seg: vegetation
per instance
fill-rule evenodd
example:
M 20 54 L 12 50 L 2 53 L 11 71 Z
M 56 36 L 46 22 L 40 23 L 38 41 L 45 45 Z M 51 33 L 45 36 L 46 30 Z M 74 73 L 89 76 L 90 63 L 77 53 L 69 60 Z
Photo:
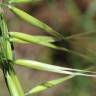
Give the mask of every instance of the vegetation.
M 40 91 L 47 90 L 47 89 L 52 87 L 67 80 L 79 75 L 80 76 L 96 77 L 96 72 L 89 71 L 90 68 L 89 67 L 84 70 L 76 69 L 74 68 L 62 67 L 49 64 L 47 64 L 36 61 L 31 60 L 19 59 L 14 58 L 13 54 L 14 46 L 13 42 L 16 43 L 32 44 L 36 44 L 51 48 L 57 50 L 61 50 L 67 52 L 71 54 L 79 57 L 86 60 L 91 63 L 95 63 L 94 62 L 92 59 L 85 55 L 81 53 L 74 50 L 68 49 L 67 48 L 58 46 L 54 44 L 56 41 L 57 40 L 68 41 L 73 38 L 84 35 L 85 34 L 86 36 L 86 33 L 82 34 L 73 35 L 69 36 L 66 37 L 53 29 L 46 24 L 41 21 L 30 15 L 24 11 L 14 6 L 14 4 L 31 3 L 38 2 L 41 0 L 9 0 L 7 1 L 1 1 L 0 6 L 0 67 L 4 75 L 4 80 L 5 78 L 6 85 L 9 91 L 10 96 L 21 96 L 28 95 L 40 92 Z M 13 67 L 14 65 L 18 65 L 23 66 L 27 68 L 36 69 L 36 70 L 52 72 L 62 74 L 66 74 L 67 76 L 64 75 L 63 77 L 53 80 L 44 82 L 42 84 L 38 85 L 34 88 L 33 88 L 29 91 L 25 93 L 20 83 Z M 4 11 L 6 8 L 10 10 L 13 13 L 19 18 L 35 27 L 36 27 L 51 35 L 50 36 L 30 35 L 20 32 L 10 32 L 8 29 L 5 18 L 5 11 Z M 93 17 L 92 13 L 94 11 L 93 9 L 93 4 L 90 9 L 90 10 L 92 9 L 93 10 L 91 13 L 91 11 L 87 13 L 89 14 L 86 19 L 86 21 L 90 22 L 89 16 L 92 15 Z M 91 32 L 87 33 L 88 35 Z M 92 24 L 94 23 L 92 22 L 91 22 Z M 72 62 L 75 63 L 77 62 Z M 70 14 L 72 14 L 71 12 Z

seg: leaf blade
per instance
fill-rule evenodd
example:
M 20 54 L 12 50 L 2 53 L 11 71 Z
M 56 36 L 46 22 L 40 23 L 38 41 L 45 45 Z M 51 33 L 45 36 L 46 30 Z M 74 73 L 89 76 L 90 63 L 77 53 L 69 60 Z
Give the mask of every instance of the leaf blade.
M 18 32 L 10 32 L 9 35 L 10 33 L 11 40 L 13 40 L 21 43 L 25 43 L 26 45 L 26 43 L 30 44 L 30 43 L 42 45 L 50 48 L 54 48 L 57 49 L 57 47 L 53 44 L 51 43 L 55 41 L 55 39 L 49 36 L 34 36 L 22 33 Z
M 73 54 L 76 55 L 92 63 L 95 63 L 88 57 L 85 55 L 80 53 L 72 50 L 70 50 L 64 47 L 60 47 L 54 44 L 55 40 L 53 37 L 47 37 L 47 38 L 45 37 L 46 40 L 44 40 L 44 36 L 42 40 L 40 40 L 42 36 L 41 37 L 40 36 L 38 41 L 38 36 L 37 36 L 37 40 L 35 36 L 31 36 L 32 35 L 24 34 L 24 33 L 19 33 L 19 32 L 9 32 L 11 40 L 13 40 L 12 42 L 17 42 L 17 43 L 25 43 L 26 45 L 27 43 L 30 44 L 31 43 L 42 45 L 50 48 L 57 49 L 57 50 L 61 50 L 70 53 L 70 54 Z M 31 38 L 35 38 L 35 39 L 31 39 Z M 26 37 L 27 37 L 27 38 Z M 36 40 L 35 39 L 36 39 Z M 47 41 L 46 41 L 47 40 Z M 46 42 L 45 41 L 46 41 Z
M 32 3 L 32 4 L 42 1 L 40 0 L 10 0 L 8 1 L 10 4 L 14 3 L 18 4 L 19 3 Z
M 17 60 L 15 60 L 14 63 L 15 64 L 19 65 L 30 68 L 37 70 L 45 71 L 59 73 L 60 74 L 64 74 L 75 75 L 88 76 L 96 77 L 96 75 L 94 74 L 84 74 L 82 72 L 86 72 L 86 71 L 81 70 L 83 71 L 81 72 L 72 72 L 73 71 L 69 70 L 69 68 L 57 66 L 48 64 L 35 61 L 31 60 L 27 60 L 19 59 Z M 76 70 L 74 69 L 76 71 L 78 70 L 76 68 Z M 71 69 L 71 68 L 70 67 L 70 69 Z
M 24 93 L 19 81 L 16 75 L 12 65 L 11 64 L 6 62 L 5 66 L 3 63 L 3 69 L 2 67 L 3 71 L 3 72 L 6 84 L 10 93 L 10 96 L 24 96 Z M 7 67 L 8 68 L 5 67 L 6 65 Z
M 19 9 L 13 6 L 9 5 L 8 8 L 15 14 L 20 18 L 25 21 L 32 25 L 33 26 L 34 26 L 52 35 L 52 36 L 56 36 L 55 37 L 60 39 L 64 38 L 64 36 L 57 32 L 46 24 L 42 22 L 34 17 Z
M 70 76 L 63 77 L 58 79 L 46 81 L 42 83 L 31 89 L 31 90 L 26 93 L 25 94 L 25 95 L 29 95 L 37 93 L 48 89 L 57 85 L 58 84 L 62 83 L 67 80 L 72 79 L 70 78 L 74 77 L 74 75 L 70 75 Z

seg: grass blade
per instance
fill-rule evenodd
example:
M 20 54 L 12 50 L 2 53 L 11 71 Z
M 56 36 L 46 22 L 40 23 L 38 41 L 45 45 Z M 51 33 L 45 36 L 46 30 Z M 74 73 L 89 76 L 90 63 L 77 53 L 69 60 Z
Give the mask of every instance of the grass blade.
M 94 74 L 84 74 L 80 72 L 72 72 L 72 71 L 71 67 L 69 70 L 69 68 L 57 66 L 48 64 L 35 61 L 31 60 L 26 60 L 18 59 L 20 60 L 15 60 L 14 63 L 15 64 L 23 66 L 34 69 L 43 71 L 56 72 L 54 73 L 64 74 L 75 75 L 88 76 L 96 77 L 96 75 Z M 77 71 L 77 69 L 72 69 L 75 71 Z M 81 70 L 83 71 L 81 72 L 87 72 L 85 71 Z M 80 71 L 80 70 L 79 69 L 79 71 Z
M 52 80 L 47 81 L 40 84 L 33 88 L 29 91 L 26 93 L 25 94 L 25 95 L 29 95 L 41 92 L 42 91 L 46 90 L 57 85 L 58 84 L 62 83 L 76 76 L 77 75 L 69 75 L 71 76 L 62 77 L 58 79 Z M 94 66 L 90 67 L 83 71 L 89 71 L 89 69 L 93 69 L 95 67 L 92 67 Z
M 53 36 L 54 36 L 60 39 L 64 38 L 64 36 L 57 32 L 46 24 L 42 22 L 34 17 L 19 9 L 13 6 L 10 5 L 8 6 L 10 10 L 20 18 L 25 21 L 31 24 L 31 25 L 36 27 L 46 32 L 47 32 Z
M 13 37 L 24 39 L 26 42 L 27 40 L 27 39 L 31 42 L 34 38 L 35 40 L 33 41 L 36 41 L 39 42 L 37 41 L 42 42 L 55 42 L 55 39 L 53 37 L 49 36 L 40 36 L 36 35 L 34 36 L 23 33 L 19 32 L 9 32 L 9 34 L 12 38 Z M 23 38 L 21 38 L 20 34 L 21 35 L 22 35 Z
M 30 43 L 42 45 L 47 47 L 54 48 L 56 49 L 57 47 L 53 44 L 51 43 L 55 41 L 55 39 L 49 36 L 34 36 L 22 33 L 16 32 L 11 32 L 9 33 L 12 41 L 12 38 L 14 40 L 21 43 Z
M 9 37 L 7 25 L 4 18 L 3 14 L 0 14 L 0 58 L 1 68 L 3 72 L 6 84 L 9 90 L 10 94 L 10 96 L 24 96 L 24 94 L 17 78 L 14 71 L 12 64 L 9 62 L 13 60 L 12 50 L 10 40 L 9 42 Z
M 9 0 L 9 3 L 17 3 L 15 4 L 22 3 L 20 4 L 25 3 L 33 3 L 31 4 L 39 2 L 42 0 Z
M 10 41 L 16 43 L 28 44 L 30 44 L 30 43 L 20 39 L 10 37 Z
M 2 36 L 1 36 L 0 40 L 0 44 L 2 48 L 1 49 L 2 53 L 3 51 L 2 55 L 6 56 L 4 57 L 7 58 L 8 60 L 12 60 L 13 59 L 12 52 L 11 45 L 9 41 L 9 38 L 8 29 L 5 21 L 4 18 L 3 14 L 0 14 L 0 27 Z M 7 39 L 6 40 L 6 38 L 7 38 Z
M 9 67 L 5 69 L 3 66 L 3 70 L 5 81 L 10 93 L 10 96 L 24 96 L 24 93 L 21 87 L 16 75 L 12 67 L 13 66 L 8 65 L 7 67 Z
M 29 95 L 37 93 L 48 89 L 57 85 L 66 81 L 67 80 L 72 78 L 73 77 L 75 76 L 73 75 L 69 75 L 71 76 L 68 76 L 57 79 L 44 82 L 31 89 L 29 92 L 25 93 L 25 95 Z
M 59 50 L 65 51 L 71 54 L 75 54 L 75 55 L 80 57 L 92 63 L 93 63 L 95 62 L 90 59 L 90 58 L 83 54 L 72 50 L 66 49 L 68 48 L 60 47 L 58 46 L 53 43 L 54 41 L 55 43 L 55 39 L 51 37 L 50 37 L 36 36 L 32 36 L 27 34 L 16 32 L 12 32 L 8 33 L 10 34 L 10 40 L 13 42 L 22 43 L 26 43 L 24 44 L 28 43 L 32 43 L 41 45 L 51 48 Z M 42 39 L 40 38 L 42 37 Z
M 23 11 L 15 7 L 11 6 L 8 7 L 13 11 L 11 12 L 13 12 L 17 15 L 22 19 L 28 22 L 32 25 L 37 27 L 45 31 L 58 38 L 58 36 L 60 40 L 61 39 L 63 38 L 65 40 L 64 36 L 60 36 L 62 35 L 60 34 L 51 28 L 47 25 L 43 23 L 35 18 L 29 15 Z M 86 56 L 80 53 L 72 51 L 73 50 L 69 50 L 65 48 L 59 48 L 55 46 L 54 47 L 51 43 L 51 46 L 50 44 L 48 45 L 52 48 L 58 49 L 69 52 L 70 53 L 77 55 L 89 61 L 91 61 L 91 63 L 95 63 L 94 62 L 90 60 L 91 59 Z M 27 18 L 26 19 L 26 17 L 27 17 Z M 50 30 L 51 30 L 51 31 L 50 32 Z M 16 40 L 16 39 L 15 38 L 15 40 Z

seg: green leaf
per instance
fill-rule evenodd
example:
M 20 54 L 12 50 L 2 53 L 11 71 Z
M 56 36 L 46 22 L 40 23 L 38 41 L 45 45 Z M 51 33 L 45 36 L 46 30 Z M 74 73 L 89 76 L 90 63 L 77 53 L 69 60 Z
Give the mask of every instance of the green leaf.
M 51 43 L 55 41 L 55 39 L 49 36 L 34 36 L 22 33 L 18 32 L 11 32 L 9 33 L 11 38 L 9 39 L 14 40 L 17 42 L 24 43 L 30 43 L 42 45 L 47 47 L 54 48 L 56 49 L 57 47 L 53 44 Z
M 30 91 L 25 94 L 25 95 L 29 95 L 43 91 L 55 86 L 58 84 L 59 84 L 66 81 L 67 80 L 71 79 L 71 78 L 75 76 L 73 75 L 69 75 L 71 76 L 68 76 L 57 79 L 44 82 L 31 89 Z
M 9 7 L 11 11 L 17 15 L 17 16 L 26 21 L 32 25 L 41 29 L 49 33 L 53 36 L 58 37 L 56 38 L 61 39 L 65 40 L 66 38 L 59 33 L 54 30 L 44 23 L 33 17 L 29 15 L 23 11 L 17 8 L 10 5 L 7 7 Z M 75 51 L 71 50 L 61 47 L 53 46 L 51 43 L 50 47 L 56 49 L 62 50 L 67 52 L 70 53 L 74 54 L 83 58 L 83 59 L 87 59 L 85 60 L 92 62 L 90 63 L 94 63 L 89 57 L 84 55 L 84 54 L 79 53 Z
M 55 39 L 49 36 L 34 36 L 22 33 L 18 32 L 9 32 L 10 36 L 10 40 L 13 42 L 22 43 L 26 43 L 24 44 L 28 43 L 32 43 L 41 45 L 55 49 L 63 50 L 64 52 L 64 50 L 67 51 L 69 50 L 67 49 L 62 47 L 62 48 L 59 47 L 51 43 L 55 42 Z
M 31 90 L 26 93 L 25 94 L 25 95 L 29 95 L 37 93 L 48 89 L 57 85 L 58 84 L 62 83 L 74 77 L 76 75 L 69 75 L 71 76 L 62 77 L 58 79 L 47 81 L 44 82 L 31 89 Z M 90 72 L 87 70 L 95 68 L 93 66 L 86 69 L 86 71 Z M 84 69 L 84 71 L 85 71 L 85 70 Z
M 94 63 L 91 59 L 84 55 L 78 52 L 71 50 L 70 50 L 66 48 L 57 46 L 54 44 L 52 43 L 55 42 L 55 39 L 51 37 L 47 36 L 49 37 L 45 36 L 32 36 L 27 34 L 16 32 L 11 32 L 9 33 L 10 35 L 10 39 L 12 42 L 23 43 L 27 44 L 28 43 L 32 43 L 41 45 L 51 48 L 59 50 L 65 51 L 69 53 L 74 54 L 83 58 L 83 59 L 87 59 L 85 60 L 92 62 L 90 63 Z
M 14 63 L 15 64 L 23 66 L 34 69 L 44 71 L 55 72 L 56 73 L 63 74 L 76 75 L 87 76 L 91 76 L 96 77 L 96 75 L 95 74 L 91 74 L 92 72 L 90 74 L 86 74 L 80 73 L 83 72 L 87 72 L 87 71 L 75 69 L 72 69 L 70 68 L 57 66 L 48 64 L 35 61 L 31 60 L 26 60 L 18 59 L 20 60 L 15 60 Z M 80 70 L 81 72 L 79 72 Z M 93 73 L 95 73 L 94 71 Z M 74 73 L 74 71 L 75 71 L 75 72 Z
M 25 21 L 31 24 L 31 25 L 43 30 L 43 31 L 47 32 L 53 36 L 54 36 L 60 39 L 64 38 L 64 36 L 57 32 L 46 24 L 42 22 L 34 17 L 19 9 L 13 6 L 10 5 L 8 6 L 10 10 L 20 18 Z
M 13 58 L 11 46 L 9 39 L 9 37 L 7 25 L 4 18 L 3 14 L 0 14 L 0 61 L 2 68 L 1 66 L 4 75 L 5 81 L 10 93 L 10 96 L 24 96 L 24 94 L 17 78 L 12 65 L 12 64 L 9 62 L 13 60 Z
M 94 63 L 94 61 L 92 59 L 85 55 L 81 53 L 71 50 L 68 49 L 63 47 L 60 47 L 54 44 L 53 42 L 55 42 L 55 39 L 53 37 L 47 36 L 33 36 L 26 34 L 18 32 L 9 32 L 10 36 L 10 40 L 13 42 L 20 43 L 26 43 L 24 44 L 30 43 L 28 44 L 32 43 L 41 45 L 51 48 L 59 50 L 65 51 L 71 54 L 74 54 L 92 63 Z M 75 35 L 73 35 L 65 38 L 67 39 L 65 40 L 73 38 L 74 36 L 75 38 Z M 86 34 L 77 34 L 76 36 L 86 35 L 87 33 Z M 91 33 L 89 32 L 88 32 L 89 35 Z
M 39 44 L 40 45 L 46 46 L 47 47 L 55 49 L 65 51 L 71 54 L 74 54 L 92 63 L 94 63 L 94 61 L 90 58 L 88 56 L 85 55 L 75 51 L 77 51 L 69 50 L 69 49 L 63 47 L 60 47 L 54 44 L 53 44 L 53 42 L 55 39 L 51 37 L 47 37 L 47 38 L 45 37 L 44 38 L 46 38 L 46 40 L 45 41 L 43 41 L 43 38 L 42 38 L 42 41 L 41 40 L 39 40 L 43 36 L 39 37 L 39 39 L 38 39 L 38 36 L 33 36 L 31 37 L 31 35 L 23 34 L 24 33 L 14 32 L 14 33 L 13 32 L 9 33 L 10 34 L 10 40 L 11 42 L 16 42 L 16 43 L 24 43 L 24 44 L 30 44 L 30 43 Z M 47 40 L 48 41 L 47 38 L 49 38 L 50 39 L 49 42 L 45 42 Z M 33 39 L 34 37 L 35 39 Z M 28 37 L 26 38 L 26 37 Z M 36 37 L 36 38 L 35 37 Z M 52 41 L 51 41 L 52 40 Z
M 9 0 L 9 3 L 22 3 L 20 4 L 25 3 L 33 3 L 31 4 L 36 3 L 43 0 Z
M 24 96 L 24 93 L 22 89 L 18 79 L 15 73 L 13 68 L 10 64 L 9 62 L 7 65 L 7 62 L 4 66 L 3 64 L 3 71 L 6 84 L 10 93 L 10 96 Z M 6 68 L 6 66 L 7 66 L 7 67 Z
M 37 36 L 39 35 L 32 36 L 34 35 L 29 35 L 24 33 L 16 32 L 9 32 L 10 36 L 13 37 L 19 38 L 23 39 L 23 37 L 25 41 L 27 41 L 27 38 L 29 42 L 33 41 L 39 42 L 37 41 L 42 42 L 55 42 L 55 39 L 53 37 L 49 36 L 39 36 L 41 35 Z M 22 35 L 22 36 L 21 37 L 21 35 Z M 34 39 L 35 39 L 36 40 L 34 40 Z
M 8 73 L 7 74 L 6 76 L 7 80 L 8 86 L 11 96 L 24 96 L 24 95 L 23 91 L 20 91 L 20 88 L 16 86 L 16 83 L 18 83 L 16 79 L 17 79 L 16 74 L 14 77 Z M 14 80 L 13 81 L 13 79 L 14 79 Z M 21 94 L 21 92 L 22 92 L 22 93 Z
M 4 15 L 2 14 L 0 14 L 0 27 L 1 31 L 0 34 L 2 34 L 0 40 L 0 45 L 2 53 L 2 56 L 5 56 L 3 57 L 9 60 L 13 60 L 12 52 L 11 45 L 9 41 L 9 37 L 7 25 L 4 19 Z
M 29 42 L 19 39 L 10 37 L 10 41 L 12 42 L 25 44 L 31 44 Z

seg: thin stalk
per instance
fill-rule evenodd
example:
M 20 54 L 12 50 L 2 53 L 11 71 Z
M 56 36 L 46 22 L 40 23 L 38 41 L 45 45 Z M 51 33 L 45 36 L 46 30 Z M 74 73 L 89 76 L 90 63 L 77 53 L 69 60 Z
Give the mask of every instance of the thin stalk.
M 15 60 L 13 58 L 11 44 L 9 40 L 8 29 L 6 23 L 4 19 L 3 13 L 4 12 L 0 13 L 0 61 L 2 70 L 4 75 L 5 81 L 9 91 L 10 95 L 11 96 L 24 96 L 24 93 L 22 89 L 20 83 L 19 85 L 19 80 L 17 79 L 13 66 L 13 64 L 9 62 L 12 60 Z

